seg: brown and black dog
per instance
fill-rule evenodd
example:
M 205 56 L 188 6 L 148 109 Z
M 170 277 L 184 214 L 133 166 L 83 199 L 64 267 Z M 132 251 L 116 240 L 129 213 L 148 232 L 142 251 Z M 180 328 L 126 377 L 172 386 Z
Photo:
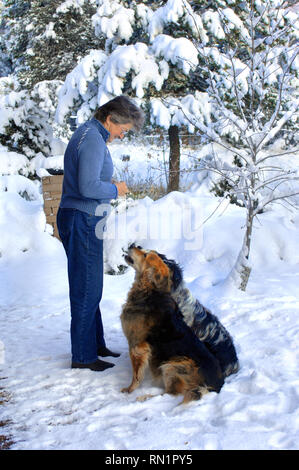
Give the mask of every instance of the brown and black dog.
M 136 389 L 142 381 L 146 367 L 149 366 L 154 377 L 162 377 L 166 393 L 175 394 L 183 394 L 184 398 L 183 403 L 198 399 L 204 394 L 211 391 L 219 392 L 224 382 L 224 378 L 218 361 L 185 323 L 182 315 L 176 303 L 171 296 L 171 275 L 168 267 L 154 251 L 146 252 L 132 245 L 125 257 L 126 262 L 134 268 L 136 272 L 134 283 L 128 295 L 127 301 L 122 310 L 121 321 L 124 333 L 128 341 L 133 373 L 132 383 L 121 391 L 130 393 Z

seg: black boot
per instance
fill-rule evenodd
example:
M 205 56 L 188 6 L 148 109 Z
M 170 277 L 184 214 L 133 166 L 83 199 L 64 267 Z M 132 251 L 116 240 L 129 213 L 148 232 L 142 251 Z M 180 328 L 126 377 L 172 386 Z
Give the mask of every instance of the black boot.
M 105 357 L 110 356 L 115 358 L 120 356 L 120 354 L 112 351 L 105 347 L 100 347 L 97 352 L 98 356 Z
M 85 364 L 81 363 L 72 362 L 72 368 L 85 369 L 87 368 L 88 369 L 95 371 L 103 371 L 108 368 L 114 367 L 114 364 L 104 361 L 98 359 L 94 362 Z

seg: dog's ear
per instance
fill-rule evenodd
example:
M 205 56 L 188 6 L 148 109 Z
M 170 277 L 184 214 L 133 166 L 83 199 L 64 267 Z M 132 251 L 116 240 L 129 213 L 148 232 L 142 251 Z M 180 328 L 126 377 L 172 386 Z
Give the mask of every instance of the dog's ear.
M 166 291 L 170 291 L 170 274 L 169 269 L 166 265 L 157 254 L 152 252 L 147 256 L 146 261 L 150 265 L 151 271 L 151 280 L 156 288 L 160 290 Z

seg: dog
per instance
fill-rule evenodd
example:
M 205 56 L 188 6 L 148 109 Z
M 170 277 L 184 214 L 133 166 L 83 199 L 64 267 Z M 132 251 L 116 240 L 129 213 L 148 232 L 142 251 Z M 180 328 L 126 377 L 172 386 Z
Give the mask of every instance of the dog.
M 178 306 L 171 294 L 172 277 L 169 268 L 153 250 L 148 252 L 131 245 L 125 258 L 126 262 L 135 269 L 136 273 L 134 282 L 128 294 L 127 300 L 122 309 L 121 318 L 122 328 L 128 342 L 133 374 L 131 384 L 121 391 L 131 393 L 138 387 L 143 379 L 146 368 L 149 367 L 154 378 L 162 378 L 165 392 L 173 395 L 182 394 L 184 403 L 199 399 L 206 393 L 212 391 L 219 392 L 224 382 L 224 379 L 219 362 L 185 322 Z
M 183 270 L 176 261 L 169 259 L 163 254 L 157 253 L 162 260 L 168 267 L 171 273 L 172 284 L 171 293 L 172 297 L 177 303 L 186 323 L 209 350 L 218 360 L 223 374 L 225 378 L 232 374 L 237 373 L 240 367 L 239 362 L 232 337 L 216 316 L 208 309 L 201 304 L 198 299 L 195 298 L 187 287 L 183 279 Z
M 184 318 L 185 323 L 189 326 L 196 335 L 205 345 L 208 349 L 216 358 L 219 361 L 222 372 L 225 378 L 232 374 L 237 373 L 240 367 L 239 362 L 232 337 L 216 316 L 208 309 L 201 304 L 193 295 L 186 285 L 183 278 L 183 270 L 175 260 L 169 259 L 163 254 L 155 252 L 168 267 L 171 274 L 171 295 L 177 304 Z M 144 254 L 150 251 L 137 246 Z M 131 247 L 135 246 L 132 243 Z

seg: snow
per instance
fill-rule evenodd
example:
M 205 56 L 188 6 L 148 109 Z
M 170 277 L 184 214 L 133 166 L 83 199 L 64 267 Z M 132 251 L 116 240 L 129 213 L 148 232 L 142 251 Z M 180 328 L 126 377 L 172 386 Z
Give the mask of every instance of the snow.
M 244 36 L 246 36 L 249 40 L 249 35 L 245 28 L 243 23 L 241 20 L 234 12 L 231 8 L 224 8 L 221 13 L 225 18 L 228 22 L 227 24 L 226 22 L 226 27 L 230 30 L 236 28 L 240 30 Z
M 20 154 L 16 152 L 8 152 L 6 148 L 0 146 L 0 175 L 11 174 L 16 174 L 19 172 L 26 172 L 26 168 L 29 164 L 29 162 L 25 155 Z
M 81 62 L 75 67 L 71 73 L 67 75 L 65 82 L 59 91 L 58 104 L 56 111 L 56 118 L 58 123 L 62 123 L 65 116 L 73 105 L 83 99 L 90 100 L 88 85 L 93 78 L 94 74 L 96 74 L 99 68 L 105 61 L 107 57 L 103 51 L 91 50 L 89 54 L 83 58 Z M 82 115 L 82 122 L 87 119 Z M 95 105 L 93 109 L 95 109 Z
M 180 23 L 186 23 L 196 37 L 200 37 L 203 42 L 206 42 L 208 38 L 204 30 L 200 16 L 194 13 L 188 1 L 184 0 L 168 0 L 166 4 L 157 9 L 150 15 L 148 15 L 148 32 L 150 36 L 150 40 L 153 41 L 155 37 L 163 32 L 163 28 L 165 24 L 172 23 L 176 25 Z
M 197 183 L 184 193 L 173 192 L 155 202 L 148 198 L 133 201 L 123 199 L 112 212 L 108 224 L 105 243 L 106 271 L 123 263 L 122 248 L 134 241 L 174 257 L 183 266 L 186 283 L 193 293 L 218 316 L 233 337 L 241 365 L 240 372 L 227 378 L 220 394 L 210 393 L 197 402 L 181 405 L 182 398 L 162 394 L 162 389 L 147 375 L 140 387 L 130 395 L 121 394 L 121 388 L 128 385 L 131 378 L 131 368 L 127 343 L 122 331 L 119 316 L 135 274 L 131 268 L 119 275 L 105 274 L 103 299 L 101 304 L 106 340 L 109 347 L 121 353 L 119 358 L 111 360 L 116 366 L 101 373 L 70 369 L 70 343 L 69 332 L 70 316 L 65 254 L 61 243 L 48 232 L 38 184 L 28 200 L 18 193 L 28 179 L 8 170 L 5 176 L 13 181 L 7 191 L 0 186 L 0 226 L 1 233 L 0 282 L 0 384 L 11 397 L 1 408 L 0 420 L 12 420 L 6 428 L 13 440 L 12 449 L 98 449 L 107 450 L 158 449 L 205 450 L 228 449 L 298 449 L 299 436 L 298 355 L 299 335 L 298 313 L 299 305 L 299 253 L 299 212 L 279 206 L 259 215 L 254 227 L 251 257 L 253 268 L 246 292 L 237 290 L 225 280 L 236 259 L 242 242 L 246 210 L 211 195 L 207 177 L 196 177 Z M 144 156 L 153 150 L 132 144 L 111 145 L 111 152 L 118 168 L 123 164 L 121 156 L 125 151 L 131 155 L 132 169 L 139 169 L 140 177 L 147 175 L 149 160 Z M 142 403 L 135 399 L 147 392 L 157 396 Z M 109 236 L 116 228 L 118 222 L 122 228 L 117 239 Z
M 155 38 L 153 42 L 152 47 L 156 56 L 160 56 L 171 62 L 174 66 L 176 64 L 180 67 L 187 76 L 191 70 L 195 69 L 198 63 L 198 52 L 196 48 L 191 41 L 186 38 L 174 38 L 168 35 L 160 34 Z
M 233 97 L 236 90 L 242 107 L 251 80 L 250 65 L 246 59 L 239 60 L 232 50 L 223 51 L 214 46 L 228 34 L 238 34 L 245 45 L 250 41 L 250 21 L 242 22 L 232 9 L 233 1 L 220 2 L 221 9 L 196 13 L 187 0 L 170 0 L 151 7 L 138 2 L 89 0 L 97 10 L 92 20 L 96 36 L 105 36 L 105 50 L 90 50 L 67 76 L 63 84 L 57 80 L 40 82 L 29 92 L 24 89 L 14 75 L 0 78 L 0 131 L 5 135 L 8 126 L 17 125 L 10 139 L 11 152 L 0 146 L 0 396 L 3 389 L 10 399 L 1 406 L 0 421 L 11 421 L 0 431 L 12 435 L 12 449 L 92 449 L 115 450 L 148 449 L 216 450 L 221 449 L 298 449 L 299 437 L 298 355 L 299 253 L 298 179 L 293 178 L 298 154 L 289 154 L 265 164 L 265 160 L 289 149 L 278 138 L 270 148 L 260 150 L 255 164 L 244 148 L 234 148 L 219 138 L 229 135 L 236 138 L 241 133 L 255 145 L 268 143 L 288 121 L 296 119 L 298 79 L 293 74 L 282 91 L 287 103 L 274 126 L 271 120 L 254 129 L 218 102 L 227 103 L 227 95 Z M 66 258 L 61 243 L 53 237 L 44 213 L 40 182 L 29 178 L 34 172 L 40 177 L 48 175 L 48 168 L 62 169 L 65 145 L 59 133 L 69 114 L 76 110 L 78 124 L 90 118 L 97 106 L 126 91 L 129 82 L 136 96 L 136 102 L 150 110 L 151 122 L 167 130 L 170 125 L 185 125 L 191 133 L 197 128 L 217 143 L 205 145 L 199 149 L 184 149 L 181 158 L 183 192 L 173 192 L 158 200 L 123 198 L 113 205 L 105 234 L 105 269 L 104 292 L 101 306 L 108 347 L 122 353 L 113 368 L 102 373 L 70 369 L 70 318 Z M 124 271 L 123 251 L 132 242 L 160 251 L 177 260 L 183 266 L 185 280 L 192 293 L 219 318 L 234 338 L 241 367 L 239 373 L 227 378 L 220 394 L 210 393 L 199 401 L 182 406 L 180 397 L 161 395 L 162 389 L 147 375 L 140 388 L 129 396 L 119 392 L 132 378 L 127 344 L 118 319 L 135 274 L 130 267 Z M 238 188 L 256 171 L 260 171 L 259 204 L 255 210 L 268 209 L 255 218 L 250 255 L 252 270 L 246 292 L 237 291 L 230 276 L 241 248 L 246 222 L 246 210 L 212 195 L 211 190 L 220 177 L 210 170 L 217 170 L 240 180 Z M 117 179 L 164 186 L 168 152 L 164 140 L 157 145 L 142 145 L 135 140 L 110 145 Z M 252 91 L 265 100 L 272 86 L 280 80 L 283 55 L 294 72 L 298 70 L 298 59 L 293 56 L 294 39 L 298 37 L 296 5 L 273 16 L 269 25 L 274 34 L 277 22 L 295 25 L 288 31 L 289 43 L 275 45 L 275 37 L 256 38 L 255 47 L 265 40 L 266 49 L 255 56 L 258 64 Z M 149 98 L 149 89 L 154 87 L 160 96 L 173 66 L 187 76 L 198 67 L 200 53 L 216 66 L 211 75 L 211 83 L 218 94 L 186 90 L 186 94 Z M 85 0 L 60 1 L 53 18 L 72 11 L 82 14 Z M 44 37 L 56 41 L 55 24 L 51 21 L 42 28 Z M 275 196 L 294 195 L 287 203 L 283 198 L 273 209 L 269 204 L 276 190 Z M 248 163 L 242 170 L 231 163 L 236 154 Z M 40 152 L 21 142 L 27 133 Z M 142 404 L 135 399 L 142 394 L 155 394 Z M 272 0 L 267 5 L 275 11 L 281 0 Z M 258 0 L 254 5 L 262 13 L 266 5 Z M 140 29 L 145 34 L 138 41 L 134 34 Z M 280 180 L 270 178 L 281 167 Z M 238 202 L 246 203 L 243 191 L 238 196 Z M 26 55 L 35 55 L 29 44 Z M 26 32 L 34 31 L 32 24 L 26 26 Z M 55 108 L 57 124 L 52 121 Z M 189 171 L 196 163 L 198 171 Z M 175 37 L 168 35 L 176 29 Z
M 55 23 L 51 22 L 46 26 L 46 29 L 42 37 L 46 37 L 48 39 L 56 39 L 56 34 L 54 30 Z M 28 51 L 27 52 L 28 54 Z
M 170 111 L 166 105 L 159 99 L 152 99 L 151 102 L 151 122 L 154 123 L 158 123 L 156 124 L 162 127 L 167 128 L 171 122 L 171 115 Z
M 112 53 L 108 59 L 103 70 L 101 83 L 98 94 L 100 95 L 102 91 L 107 91 L 112 95 L 118 95 L 122 94 L 122 87 L 128 73 L 132 70 L 134 77 L 132 81 L 132 87 L 135 91 L 138 98 L 142 98 L 144 94 L 144 90 L 150 83 L 154 84 L 157 90 L 160 90 L 165 77 L 161 76 L 160 70 L 158 65 L 148 51 L 148 48 L 144 43 L 138 43 L 131 45 L 118 46 Z
M 151 106 L 151 122 L 156 124 L 166 129 L 168 129 L 170 125 L 186 126 L 189 132 L 193 133 L 195 129 L 195 124 L 198 128 L 200 122 L 209 124 L 211 120 L 212 103 L 207 93 L 196 91 L 193 95 L 189 94 L 181 98 L 166 98 L 162 100 L 157 98 L 152 98 L 150 102 Z
M 95 32 L 99 37 L 102 33 L 109 39 L 116 37 L 118 37 L 122 40 L 128 41 L 134 32 L 132 26 L 134 23 L 134 10 L 132 9 L 124 8 L 119 2 L 115 1 L 111 2 L 112 1 L 103 0 L 96 13 L 93 17 L 93 24 L 95 28 Z
M 53 130 L 51 126 L 54 118 L 49 116 L 54 113 L 55 107 L 54 103 L 57 98 L 57 93 L 61 86 L 61 82 L 57 80 L 39 82 L 29 91 L 23 88 L 16 77 L 12 75 L 8 77 L 0 77 L 0 105 L 1 109 L 0 120 L 0 132 L 6 137 L 6 141 L 14 148 L 21 149 L 25 154 L 27 158 L 33 157 L 38 153 L 27 145 L 27 140 L 36 145 L 42 151 L 48 154 L 49 150 L 48 145 L 53 138 Z
M 61 13 L 66 13 L 68 10 L 73 9 L 77 10 L 81 13 L 83 13 L 83 11 L 82 7 L 84 4 L 85 0 L 67 0 L 63 2 L 62 2 L 56 10 L 57 15 L 58 14 Z M 90 3 L 94 3 L 95 0 L 90 0 Z
M 219 39 L 224 39 L 225 35 L 225 34 L 223 30 L 219 14 L 217 11 L 212 11 L 208 10 L 202 14 L 203 18 L 203 19 L 207 27 L 211 32 L 211 33 Z
M 133 45 L 125 45 L 119 46 L 108 56 L 102 51 L 93 50 L 79 62 L 77 66 L 68 74 L 64 83 L 59 92 L 59 100 L 56 115 L 57 121 L 62 124 L 66 116 L 75 103 L 84 102 L 78 109 L 77 114 L 77 122 L 80 124 L 91 117 L 91 110 L 95 110 L 96 107 L 103 104 L 114 96 L 122 94 L 123 87 L 129 73 L 133 72 L 132 86 L 136 94 L 137 100 L 143 97 L 145 91 L 151 83 L 159 91 L 168 75 L 169 69 L 167 62 L 162 59 L 158 64 L 146 44 L 139 42 Z M 95 79 L 97 83 L 95 87 Z

